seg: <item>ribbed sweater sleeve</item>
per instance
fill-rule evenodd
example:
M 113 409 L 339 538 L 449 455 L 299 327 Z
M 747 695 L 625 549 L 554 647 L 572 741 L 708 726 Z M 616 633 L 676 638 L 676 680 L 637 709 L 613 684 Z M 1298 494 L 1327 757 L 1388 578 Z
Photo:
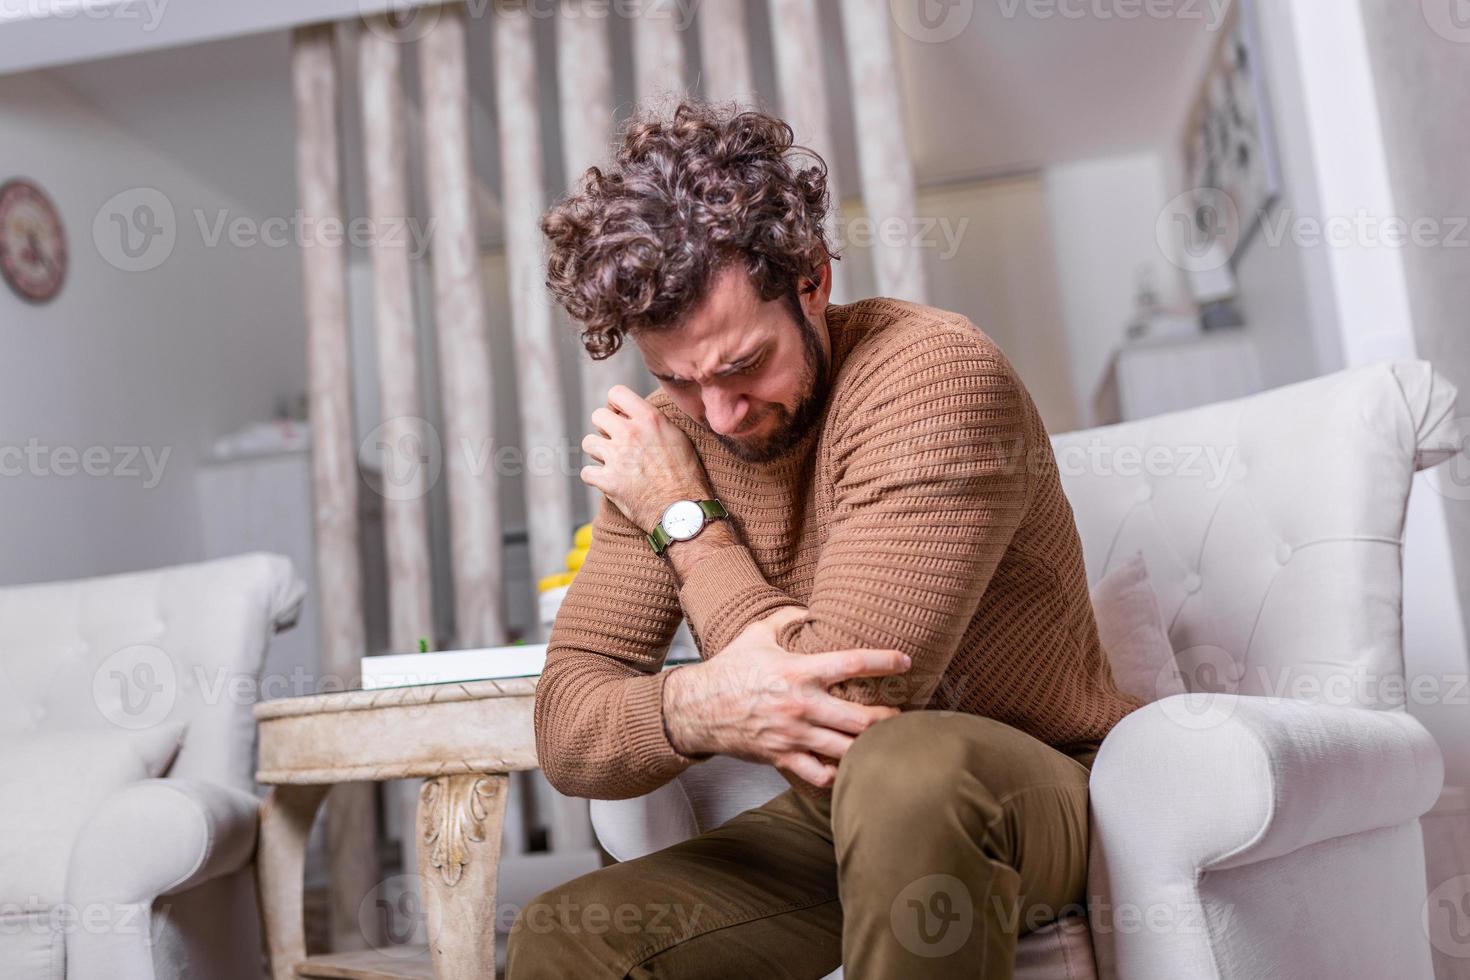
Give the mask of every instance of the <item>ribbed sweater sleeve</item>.
M 671 571 L 648 547 L 643 534 L 604 498 L 595 523 L 591 547 L 560 608 L 548 644 L 547 661 L 536 690 L 535 727 L 539 763 L 551 784 L 567 795 L 609 799 L 629 798 L 653 791 L 695 761 L 672 748 L 663 725 L 662 690 L 667 674 L 660 669 L 681 616 Z
M 1028 429 L 1019 381 L 996 351 L 960 328 L 925 333 L 887 356 L 847 387 L 834 420 L 832 510 L 805 614 L 782 628 L 778 641 L 790 651 L 806 653 L 865 647 L 902 650 L 915 664 L 903 682 L 854 681 L 838 689 L 839 695 L 865 703 L 921 705 L 938 683 L 958 647 L 997 566 L 1025 514 L 1028 502 Z M 768 583 L 747 547 L 735 544 L 704 558 L 686 577 L 679 594 L 683 608 L 708 650 L 718 650 L 750 622 L 794 599 Z

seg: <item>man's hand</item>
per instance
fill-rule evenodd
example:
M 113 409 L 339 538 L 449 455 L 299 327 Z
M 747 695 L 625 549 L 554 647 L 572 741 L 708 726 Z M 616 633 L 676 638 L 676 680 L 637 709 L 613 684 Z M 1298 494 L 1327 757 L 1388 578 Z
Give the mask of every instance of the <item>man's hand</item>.
M 897 708 L 856 705 L 829 694 L 830 686 L 855 677 L 880 677 L 901 674 L 910 667 L 910 657 L 892 650 L 851 650 L 803 655 L 787 652 L 776 643 L 776 628 L 800 610 L 783 609 L 746 627 L 720 654 L 702 663 L 673 670 L 664 685 L 664 720 L 673 746 L 684 754 L 723 754 L 770 765 L 819 789 L 832 786 L 837 764 L 857 736 L 874 724 L 898 714 Z
M 657 524 L 668 505 L 680 499 L 702 500 L 712 496 L 704 469 L 688 436 L 633 390 L 618 384 L 608 392 L 608 406 L 597 408 L 590 417 L 595 430 L 584 437 L 580 446 L 598 463 L 581 468 L 581 479 L 607 496 L 632 523 L 647 533 Z

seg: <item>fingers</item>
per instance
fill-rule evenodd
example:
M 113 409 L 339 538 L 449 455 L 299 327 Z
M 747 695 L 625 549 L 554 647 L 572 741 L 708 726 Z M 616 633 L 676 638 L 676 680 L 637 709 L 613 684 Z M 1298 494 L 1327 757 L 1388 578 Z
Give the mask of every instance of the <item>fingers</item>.
M 632 418 L 636 418 L 646 413 L 654 411 L 648 402 L 629 387 L 620 384 L 612 387 L 608 393 L 608 405 L 622 414 Z
M 628 420 L 607 407 L 599 407 L 592 412 L 590 419 L 595 429 L 604 436 L 612 437 L 623 431 L 628 424 Z
M 802 737 L 803 747 L 811 752 L 823 757 L 836 760 L 842 758 L 853 743 L 854 737 L 825 727 L 810 726 Z
M 776 760 L 775 765 L 811 785 L 820 788 L 830 787 L 836 780 L 836 766 L 822 762 L 814 756 L 802 753 L 791 753 Z
M 882 677 L 902 673 L 911 667 L 911 659 L 900 651 L 889 650 L 857 649 L 808 655 L 806 665 L 814 678 L 826 686 L 857 677 Z
M 581 440 L 581 447 L 584 452 L 599 463 L 606 463 L 613 442 L 604 436 L 594 433 L 589 433 Z
M 600 465 L 588 465 L 582 467 L 579 472 L 579 477 L 583 483 L 604 493 L 609 493 L 606 468 Z
M 853 736 L 859 735 L 875 724 L 899 714 L 899 710 L 893 707 L 860 705 L 829 695 L 825 695 L 811 699 L 807 707 L 805 716 L 807 721 L 814 725 Z

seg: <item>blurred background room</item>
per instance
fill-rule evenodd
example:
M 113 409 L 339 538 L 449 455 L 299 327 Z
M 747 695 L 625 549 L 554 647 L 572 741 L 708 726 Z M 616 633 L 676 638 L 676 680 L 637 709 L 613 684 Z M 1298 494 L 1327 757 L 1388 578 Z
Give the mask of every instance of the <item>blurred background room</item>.
M 830 166 L 839 261 L 834 302 L 882 294 L 962 312 L 995 339 L 1022 375 L 1052 435 L 1191 409 L 1386 360 L 1420 359 L 1470 391 L 1470 180 L 1470 20 L 1453 0 L 480 0 L 429 6 L 398 0 L 17 0 L 0 6 L 0 294 L 0 587 L 86 579 L 264 551 L 288 557 L 306 598 L 234 699 L 241 714 L 229 736 L 250 752 L 252 704 L 355 687 L 362 655 L 544 642 L 557 595 L 575 571 L 596 501 L 577 477 L 587 416 L 612 382 L 655 387 L 633 350 L 593 364 L 544 286 L 539 214 L 606 154 L 634 107 L 692 95 L 773 110 Z M 390 781 L 335 790 L 307 853 L 307 947 L 348 951 L 426 938 L 393 918 L 415 904 L 414 784 Z M 1415 482 L 1403 550 L 1405 659 L 1409 673 L 1463 678 L 1470 593 L 1470 481 L 1462 457 Z M 501 866 L 502 931 L 519 901 L 603 862 L 583 801 L 566 801 L 528 772 L 513 777 Z M 0 634 L 0 733 L 31 731 L 59 677 L 47 645 Z M 1408 706 L 1444 749 L 1448 787 L 1438 809 L 1462 847 L 1469 833 L 1470 700 L 1448 696 Z M 1470 871 L 1470 850 L 1427 874 L 1431 885 Z

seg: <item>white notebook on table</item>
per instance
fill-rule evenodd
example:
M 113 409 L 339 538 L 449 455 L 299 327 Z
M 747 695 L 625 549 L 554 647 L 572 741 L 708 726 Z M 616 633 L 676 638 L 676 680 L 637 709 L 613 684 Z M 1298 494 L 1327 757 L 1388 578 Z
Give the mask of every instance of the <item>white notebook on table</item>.
M 493 680 L 540 675 L 545 665 L 546 644 L 527 644 L 487 648 L 419 653 L 374 655 L 361 658 L 362 689 L 366 690 L 484 680 Z

